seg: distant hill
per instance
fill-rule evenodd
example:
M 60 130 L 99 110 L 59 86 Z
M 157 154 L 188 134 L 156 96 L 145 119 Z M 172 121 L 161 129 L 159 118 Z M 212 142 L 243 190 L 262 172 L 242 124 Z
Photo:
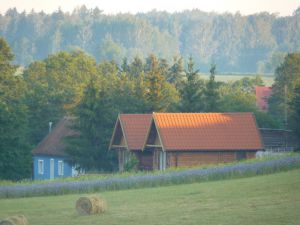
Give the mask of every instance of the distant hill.
M 121 61 L 123 57 L 127 57 L 129 61 L 137 55 L 143 58 L 151 53 L 170 60 L 176 55 L 181 55 L 185 58 L 192 55 L 201 71 L 206 72 L 212 62 L 216 62 L 219 72 L 251 72 L 272 73 L 275 67 L 279 64 L 286 53 L 300 50 L 300 13 L 287 17 L 279 17 L 275 14 L 263 13 L 248 16 L 244 16 L 238 13 L 234 14 L 227 13 L 223 14 L 208 13 L 197 10 L 187 11 L 176 13 L 159 12 L 155 11 L 133 15 L 129 14 L 105 15 L 98 8 L 88 9 L 84 5 L 70 13 L 59 11 L 49 14 L 41 12 L 20 13 L 13 9 L 8 10 L 4 15 L 0 15 L 0 36 L 5 37 L 14 51 L 16 63 L 26 65 L 35 60 L 43 59 L 49 54 L 62 50 L 82 49 L 92 55 L 99 61 L 105 59 Z

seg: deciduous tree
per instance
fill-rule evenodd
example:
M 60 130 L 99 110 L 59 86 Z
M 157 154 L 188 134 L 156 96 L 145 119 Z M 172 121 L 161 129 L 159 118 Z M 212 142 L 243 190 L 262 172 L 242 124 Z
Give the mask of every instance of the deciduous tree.
M 31 174 L 31 158 L 30 147 L 27 140 L 27 108 L 24 102 L 24 95 L 26 92 L 26 86 L 21 75 L 15 75 L 16 67 L 12 63 L 13 55 L 7 42 L 2 38 L 0 38 L 0 179 L 5 179 L 16 180 L 24 178 L 29 178 Z

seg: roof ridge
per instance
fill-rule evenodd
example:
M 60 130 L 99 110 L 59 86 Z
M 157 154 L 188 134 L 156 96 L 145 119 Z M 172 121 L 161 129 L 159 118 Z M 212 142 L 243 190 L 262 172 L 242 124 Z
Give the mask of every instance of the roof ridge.
M 150 113 L 120 113 L 117 115 L 153 115 Z
M 252 114 L 252 112 L 153 112 L 153 116 L 155 114 L 204 114 L 202 115 L 207 114 Z

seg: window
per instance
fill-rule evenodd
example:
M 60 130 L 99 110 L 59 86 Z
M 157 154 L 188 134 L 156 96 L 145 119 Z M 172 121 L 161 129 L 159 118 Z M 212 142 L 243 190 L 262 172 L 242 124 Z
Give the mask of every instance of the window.
M 59 160 L 58 163 L 58 174 L 59 176 L 63 176 L 64 174 L 64 162 L 61 160 Z
M 44 160 L 38 160 L 38 174 L 42 174 L 40 175 L 44 174 Z

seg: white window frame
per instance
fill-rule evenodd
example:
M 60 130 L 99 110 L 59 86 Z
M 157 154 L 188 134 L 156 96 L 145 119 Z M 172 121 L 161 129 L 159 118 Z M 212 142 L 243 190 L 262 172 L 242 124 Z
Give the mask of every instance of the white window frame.
M 64 161 L 63 160 L 59 160 L 58 163 L 58 176 L 63 176 L 64 174 Z
M 44 160 L 38 160 L 38 174 L 43 175 L 44 173 Z

